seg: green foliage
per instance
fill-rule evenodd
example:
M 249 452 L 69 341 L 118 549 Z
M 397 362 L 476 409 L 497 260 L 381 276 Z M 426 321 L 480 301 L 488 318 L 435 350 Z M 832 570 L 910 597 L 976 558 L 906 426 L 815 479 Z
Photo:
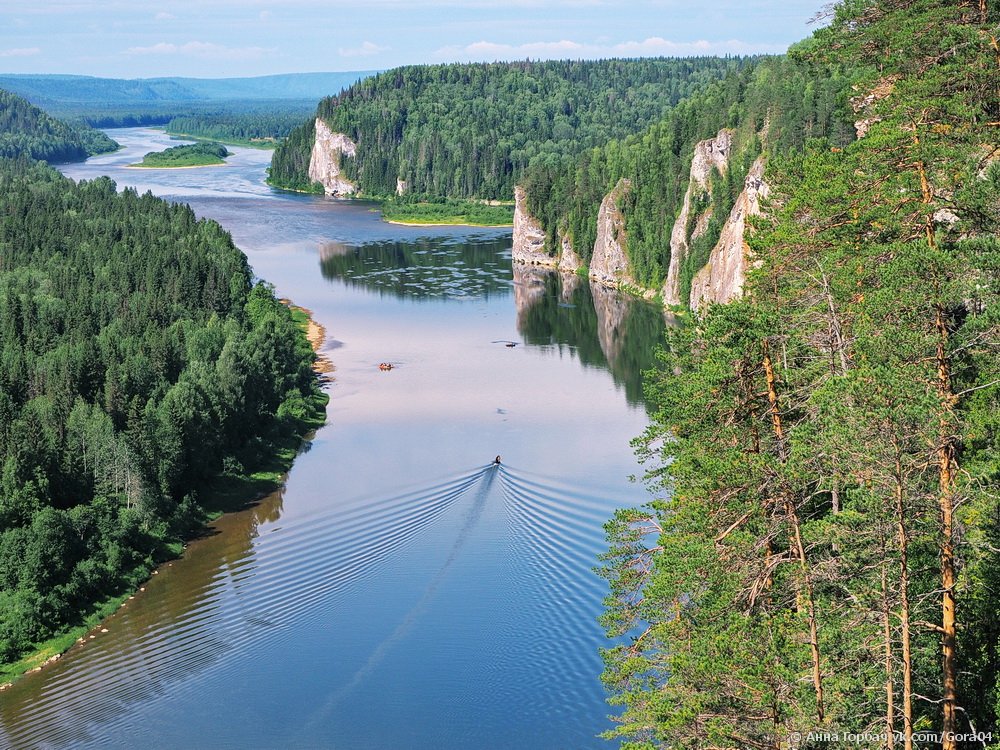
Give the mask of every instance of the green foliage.
M 55 162 L 81 161 L 91 155 L 117 150 L 118 145 L 102 133 L 82 124 L 72 125 L 55 119 L 17 95 L 0 89 L 0 158 L 23 156 Z
M 259 103 L 228 103 L 207 111 L 187 114 L 172 117 L 166 124 L 166 131 L 172 134 L 191 136 L 229 143 L 238 143 L 257 146 L 262 145 L 272 146 L 289 135 L 292 130 L 303 122 L 314 110 L 313 101 L 293 102 Z
M 381 206 L 383 218 L 389 221 L 420 224 L 459 224 L 479 226 L 488 226 L 509 225 L 513 223 L 513 204 L 493 205 L 479 201 L 469 201 L 439 198 L 431 201 L 419 201 L 405 198 L 385 200 Z
M 833 143 L 844 144 L 853 139 L 853 131 L 842 103 L 848 81 L 838 63 L 819 64 L 786 57 L 761 59 L 730 73 L 724 80 L 707 83 L 668 111 L 664 118 L 641 133 L 594 148 L 575 158 L 534 160 L 522 181 L 527 193 L 529 212 L 541 222 L 546 232 L 546 247 L 551 254 L 557 252 L 560 232 L 571 239 L 575 251 L 587 262 L 592 254 L 600 202 L 622 178 L 630 179 L 631 187 L 621 208 L 625 218 L 628 257 L 633 277 L 642 285 L 653 289 L 663 283 L 670 260 L 670 237 L 687 189 L 693 151 L 699 141 L 714 137 L 722 128 L 734 128 L 734 151 L 726 174 L 713 176 L 713 190 L 703 197 L 713 209 L 709 232 L 699 241 L 684 267 L 681 290 L 689 290 L 692 277 L 705 261 L 741 189 L 749 166 L 763 148 L 774 154 L 801 147 L 810 137 L 828 137 Z
M 316 113 L 336 132 L 344 133 L 359 145 L 356 159 L 343 159 L 343 168 L 365 193 L 375 196 L 395 194 L 397 178 L 405 181 L 416 196 L 512 200 L 514 186 L 529 164 L 575 154 L 636 131 L 660 118 L 669 106 L 705 84 L 745 65 L 744 59 L 690 58 L 432 65 L 401 67 L 363 80 L 337 96 L 322 100 Z M 306 124 L 275 151 L 270 180 L 277 186 L 299 188 L 308 182 L 306 171 L 313 140 L 313 124 Z
M 193 144 L 171 147 L 159 152 L 148 152 L 137 166 L 155 168 L 163 168 L 193 166 L 206 166 L 223 164 L 225 159 L 231 153 L 223 145 L 216 143 L 197 143 Z
M 301 434 L 317 406 L 312 350 L 287 309 L 264 283 L 254 284 L 246 258 L 217 223 L 197 219 L 189 208 L 128 190 L 119 193 L 107 177 L 76 184 L 42 164 L 21 159 L 0 161 L 0 248 L 4 249 L 0 278 L 0 662 L 9 662 L 34 644 L 77 623 L 100 602 L 137 583 L 175 542 L 200 524 L 199 494 L 225 471 L 256 466 L 270 457 L 273 447 Z
M 605 652 L 605 680 L 621 713 L 613 735 L 644 748 L 781 747 L 793 733 L 905 733 L 904 710 L 912 710 L 912 728 L 941 732 L 948 728 L 949 674 L 957 680 L 955 732 L 996 731 L 1000 641 L 997 625 L 1000 414 L 1000 177 L 992 165 L 998 107 L 995 52 L 989 40 L 997 11 L 940 0 L 876 0 L 838 5 L 832 24 L 793 50 L 793 65 L 837 66 L 845 74 L 869 133 L 851 144 L 811 138 L 795 148 L 771 147 L 767 178 L 773 193 L 750 241 L 758 263 L 739 302 L 708 307 L 688 328 L 673 332 L 647 387 L 655 407 L 651 427 L 635 442 L 658 500 L 643 508 L 621 512 L 606 526 L 611 546 L 600 569 L 611 585 L 603 623 L 617 643 Z M 941 658 L 949 649 L 947 601 L 957 598 L 957 669 Z M 803 77 L 797 98 L 783 85 L 774 90 L 779 98 L 804 100 L 811 81 Z
M 304 192 L 323 193 L 323 186 L 309 178 L 308 171 L 315 135 L 315 120 L 311 119 L 290 132 L 282 144 L 275 152 L 268 170 L 267 184 L 277 187 Z

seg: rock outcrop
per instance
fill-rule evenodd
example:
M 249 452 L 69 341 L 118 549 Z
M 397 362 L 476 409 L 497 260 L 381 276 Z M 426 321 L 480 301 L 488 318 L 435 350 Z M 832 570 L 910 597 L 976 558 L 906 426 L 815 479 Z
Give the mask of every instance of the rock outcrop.
M 559 271 L 574 274 L 583 267 L 583 263 L 579 256 L 575 251 L 569 238 L 560 234 L 561 253 L 557 265 Z
M 317 118 L 315 124 L 315 139 L 311 155 L 308 173 L 311 180 L 322 184 L 327 195 L 342 196 L 354 194 L 357 189 L 353 182 L 344 177 L 341 170 L 341 158 L 346 157 L 354 157 L 356 153 L 356 144 L 344 134 L 333 132 L 321 118 Z
M 761 214 L 760 200 L 767 197 L 770 189 L 763 179 L 765 165 L 764 157 L 760 155 L 752 165 L 745 180 L 744 187 L 722 229 L 719 240 L 713 249 L 706 265 L 697 272 L 692 281 L 690 304 L 692 311 L 707 302 L 727 302 L 741 295 L 747 271 L 752 263 L 749 247 L 745 239 L 748 228 L 746 218 Z
M 540 223 L 528 212 L 526 191 L 518 185 L 515 189 L 515 206 L 513 228 L 512 260 L 516 263 L 556 268 L 558 262 L 556 258 L 547 254 L 545 250 L 545 233 Z
M 710 177 L 713 169 L 724 175 L 728 167 L 733 144 L 733 131 L 723 128 L 714 138 L 701 141 L 696 145 L 691 167 L 688 187 L 684 197 L 681 211 L 672 229 L 670 244 L 670 260 L 666 280 L 661 291 L 665 305 L 680 305 L 680 274 L 682 265 L 688 254 L 690 243 L 706 232 L 712 208 L 703 209 L 694 220 L 694 228 L 688 237 L 688 227 L 692 220 L 692 213 L 695 196 L 710 192 Z
M 597 234 L 589 268 L 590 278 L 600 283 L 614 287 L 626 284 L 634 287 L 638 287 L 630 273 L 625 248 L 625 231 L 624 218 L 619 207 L 620 202 L 631 187 L 631 182 L 623 177 L 612 190 L 602 201 L 597 218 Z
M 850 103 L 855 114 L 865 114 L 871 106 L 890 96 L 893 92 L 896 84 L 900 77 L 896 75 L 891 75 L 880 79 L 872 90 L 849 98 Z M 876 116 L 859 118 L 854 124 L 858 140 L 866 136 L 871 126 L 881 121 L 882 117 Z M 855 85 L 854 90 L 859 90 Z

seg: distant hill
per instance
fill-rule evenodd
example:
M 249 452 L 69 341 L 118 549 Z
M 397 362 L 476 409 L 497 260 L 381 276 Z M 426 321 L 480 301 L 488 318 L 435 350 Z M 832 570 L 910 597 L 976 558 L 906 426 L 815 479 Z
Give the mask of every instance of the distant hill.
M 290 74 L 242 78 L 206 79 L 173 77 L 142 79 L 118 79 L 68 75 L 12 74 L 0 75 L 0 87 L 18 94 L 40 107 L 55 104 L 92 105 L 135 105 L 186 102 L 245 100 L 317 99 L 336 94 L 375 71 L 353 71 L 347 72 Z
M 22 97 L 0 89 L 0 157 L 11 158 L 23 156 L 55 162 L 79 161 L 91 155 L 116 150 L 119 145 L 102 133 L 82 124 L 71 124 L 55 119 Z

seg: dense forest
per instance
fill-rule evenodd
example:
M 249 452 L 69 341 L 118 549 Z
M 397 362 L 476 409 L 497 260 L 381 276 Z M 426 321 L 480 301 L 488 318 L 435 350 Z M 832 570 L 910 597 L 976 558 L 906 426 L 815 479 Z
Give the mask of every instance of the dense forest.
M 324 400 L 312 372 L 313 352 L 303 332 L 266 284 L 254 281 L 247 260 L 217 223 L 197 219 L 190 208 L 126 190 L 119 194 L 109 178 L 76 184 L 42 163 L 23 157 L 0 160 L 0 617 L 0 664 L 8 663 L 43 640 L 79 622 L 100 603 L 143 580 L 153 564 L 202 523 L 205 493 L 220 476 L 233 483 L 266 461 L 322 414 Z
M 0 88 L 0 158 L 9 158 L 24 155 L 34 158 L 54 162 L 78 161 L 95 154 L 115 151 L 119 145 L 104 134 L 86 125 L 73 125 L 53 118 L 21 97 Z
M 172 168 L 192 166 L 199 166 L 220 165 L 225 163 L 225 158 L 231 155 L 227 148 L 219 143 L 199 142 L 199 143 L 175 146 L 161 151 L 148 152 L 137 166 L 153 168 Z
M 179 115 L 171 118 L 164 124 L 167 133 L 224 141 L 250 144 L 261 143 L 271 145 L 283 139 L 307 117 L 314 108 L 314 103 L 298 100 L 263 104 L 251 102 L 233 103 L 207 111 Z
M 620 712 L 616 735 L 629 748 L 726 748 L 845 747 L 846 733 L 869 734 L 864 747 L 996 747 L 1000 690 L 1000 200 L 998 9 L 992 4 L 931 0 L 869 0 L 841 3 L 831 11 L 830 25 L 793 49 L 788 66 L 842 71 L 850 85 L 839 115 L 865 121 L 867 134 L 845 145 L 833 129 L 794 136 L 792 149 L 774 149 L 766 175 L 773 192 L 749 240 L 758 262 L 741 301 L 708 307 L 689 325 L 673 332 L 647 390 L 656 407 L 650 428 L 636 443 L 657 501 L 619 515 L 607 526 L 611 547 L 602 565 L 611 587 L 604 621 L 610 635 L 624 640 L 606 651 L 605 681 Z M 807 103 L 808 75 L 797 93 Z
M 551 156 L 534 161 L 523 178 L 530 213 L 543 224 L 548 252 L 556 253 L 560 233 L 569 238 L 582 261 L 589 262 L 597 232 L 597 213 L 602 200 L 623 177 L 632 183 L 620 206 L 626 222 L 628 257 L 635 280 L 652 289 L 662 284 L 670 261 L 670 235 L 685 195 L 695 143 L 713 137 L 721 128 L 734 128 L 733 153 L 726 174 L 713 173 L 714 188 L 703 199 L 714 203 L 711 224 L 693 249 L 684 272 L 683 288 L 705 261 L 740 190 L 751 163 L 761 152 L 780 153 L 801 148 L 809 138 L 826 137 L 839 146 L 854 140 L 854 129 L 844 107 L 849 80 L 843 75 L 841 62 L 805 63 L 794 57 L 765 58 L 706 86 L 671 109 L 665 118 L 640 134 L 590 149 L 574 160 Z
M 316 114 L 336 132 L 344 133 L 358 144 L 357 159 L 345 159 L 342 167 L 368 196 L 395 195 L 398 178 L 406 182 L 409 191 L 419 196 L 513 200 L 513 187 L 529 164 L 538 159 L 576 153 L 639 130 L 660 119 L 669 107 L 709 82 L 746 65 L 745 58 L 699 58 L 430 65 L 401 67 L 363 80 L 338 95 L 321 101 Z M 308 167 L 314 124 L 308 121 L 275 152 L 270 175 L 271 184 L 299 189 L 309 186 Z

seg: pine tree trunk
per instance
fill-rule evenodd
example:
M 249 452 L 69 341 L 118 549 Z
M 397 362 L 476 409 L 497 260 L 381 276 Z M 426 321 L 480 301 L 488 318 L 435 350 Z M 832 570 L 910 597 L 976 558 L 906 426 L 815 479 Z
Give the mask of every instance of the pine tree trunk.
M 812 678 L 816 700 L 817 718 L 820 724 L 825 723 L 824 698 L 815 601 L 808 563 L 801 535 L 800 523 L 794 501 L 786 494 L 784 500 L 785 511 L 792 530 L 793 539 L 802 577 L 802 584 L 806 598 L 812 666 Z M 766 378 L 772 425 L 777 443 L 779 459 L 783 465 L 787 460 L 787 448 L 785 442 L 784 430 L 779 409 L 776 380 L 768 342 L 763 340 L 763 364 Z
M 900 556 L 900 575 L 899 579 L 900 599 L 900 621 L 902 650 L 903 684 L 902 702 L 904 750 L 913 750 L 912 675 L 912 661 L 910 627 L 909 580 L 908 569 L 908 539 L 905 522 L 903 495 L 902 469 L 897 444 L 895 499 L 895 505 L 898 547 Z
M 894 721 L 895 708 L 894 701 L 894 686 L 892 670 L 891 607 L 889 599 L 887 563 L 887 551 L 883 542 L 883 558 L 884 562 L 881 572 L 881 589 L 883 609 L 883 630 L 884 666 L 886 678 L 885 688 L 886 692 L 886 750 L 893 750 L 895 744 Z
M 949 334 L 943 308 L 939 303 L 935 308 L 935 322 L 938 333 L 937 358 L 939 395 L 942 401 L 941 436 L 938 452 L 939 474 L 939 497 L 941 532 L 942 641 L 943 716 L 942 735 L 942 750 L 954 750 L 957 746 L 954 737 L 957 730 L 957 630 L 955 602 L 955 570 L 953 533 L 955 447 L 948 418 L 954 399 L 951 384 L 950 359 L 946 348 Z

